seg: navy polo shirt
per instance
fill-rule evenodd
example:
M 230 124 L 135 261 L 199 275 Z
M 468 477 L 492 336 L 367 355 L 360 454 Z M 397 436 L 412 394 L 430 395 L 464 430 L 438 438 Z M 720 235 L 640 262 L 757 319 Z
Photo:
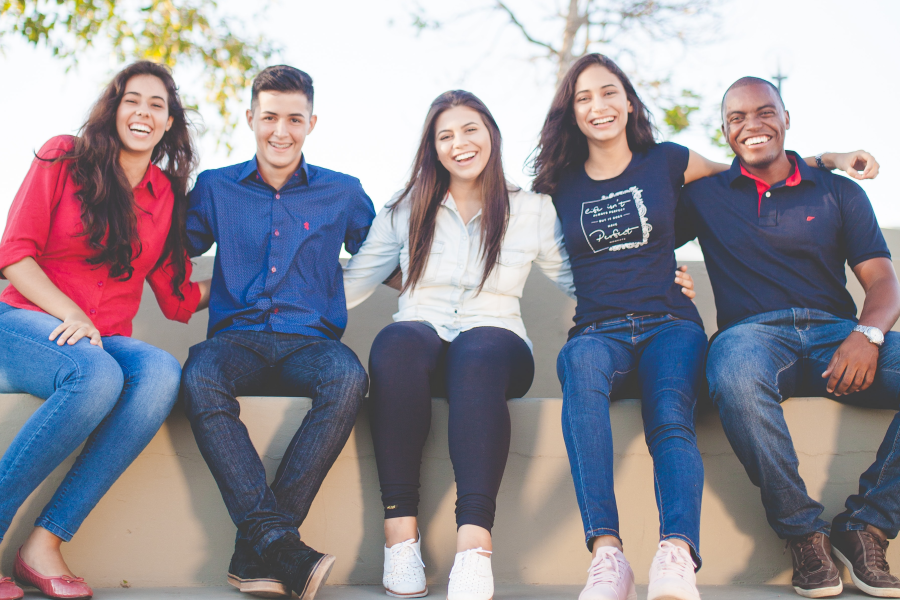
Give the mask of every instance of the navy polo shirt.
M 228 330 L 271 331 L 339 340 L 346 326 L 347 315 L 342 272 L 339 257 L 342 245 L 353 255 L 361 248 L 375 214 L 373 205 L 357 178 L 307 164 L 304 157 L 294 175 L 278 191 L 265 183 L 259 174 L 255 157 L 247 162 L 201 173 L 191 194 L 187 223 L 190 256 L 198 256 L 217 243 L 209 311 L 208 336 Z
M 754 315 L 789 308 L 805 308 L 821 310 L 842 318 L 856 320 L 856 307 L 846 287 L 845 263 L 852 267 L 875 257 L 891 257 L 867 196 L 859 185 L 848 178 L 810 167 L 794 152 L 788 152 L 796 167 L 789 178 L 768 188 L 743 172 L 737 157 L 728 171 L 692 182 L 683 189 L 684 212 L 679 219 L 679 239 L 685 241 L 696 235 L 701 245 L 714 292 L 720 330 Z
M 676 208 L 689 158 L 689 149 L 667 141 L 656 145 L 643 152 L 634 153 L 631 162 L 621 174 L 611 179 L 598 181 L 590 178 L 581 163 L 572 169 L 561 179 L 553 201 L 563 227 L 565 243 L 572 268 L 577 304 L 571 336 L 593 323 L 619 318 L 627 314 L 667 314 L 703 325 L 698 310 L 674 281 L 677 266 L 674 254 Z

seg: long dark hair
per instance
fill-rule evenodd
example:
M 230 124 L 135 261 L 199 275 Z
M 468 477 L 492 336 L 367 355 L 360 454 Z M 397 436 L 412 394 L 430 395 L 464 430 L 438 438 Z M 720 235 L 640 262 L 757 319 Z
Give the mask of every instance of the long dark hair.
M 561 178 L 567 170 L 577 165 L 583 165 L 588 157 L 588 146 L 586 138 L 576 124 L 574 115 L 575 85 L 580 74 L 593 65 L 604 67 L 619 79 L 633 108 L 633 112 L 628 115 L 626 126 L 626 135 L 629 148 L 632 152 L 643 152 L 655 144 L 655 130 L 651 114 L 636 92 L 627 75 L 610 59 L 602 54 L 592 53 L 582 57 L 573 64 L 558 87 L 542 129 L 538 146 L 535 150 L 532 162 L 533 190 L 545 194 L 554 194 Z
M 153 149 L 150 161 L 160 167 L 169 180 L 174 196 L 171 224 L 162 254 L 156 266 L 163 265 L 171 256 L 173 293 L 183 300 L 180 288 L 186 277 L 185 253 L 186 249 L 186 220 L 189 178 L 196 165 L 196 155 L 191 134 L 192 124 L 188 119 L 173 78 L 167 67 L 148 61 L 139 61 L 121 70 L 107 86 L 92 108 L 75 141 L 75 147 L 57 160 L 72 160 L 70 174 L 80 189 L 78 195 L 82 205 L 81 220 L 89 246 L 98 253 L 87 261 L 91 264 L 108 264 L 111 277 L 127 280 L 133 275 L 132 260 L 141 254 L 141 243 L 137 233 L 137 208 L 132 188 L 119 162 L 122 143 L 116 130 L 116 115 L 128 81 L 137 75 L 152 75 L 161 80 L 167 90 L 169 115 L 173 118 L 172 125 Z
M 411 176 L 403 191 L 391 206 L 394 211 L 405 199 L 410 205 L 409 230 L 409 264 L 406 282 L 400 292 L 412 289 L 424 273 L 431 250 L 438 210 L 449 189 L 450 175 L 437 156 L 435 139 L 437 119 L 448 109 L 460 106 L 471 108 L 479 113 L 491 136 L 491 153 L 482 175 L 482 219 L 480 247 L 484 263 L 483 275 L 479 286 L 479 291 L 490 275 L 498 259 L 508 220 L 510 187 L 503 173 L 501 151 L 501 134 L 494 118 L 481 100 L 471 93 L 463 90 L 452 90 L 442 94 L 433 101 L 426 117 L 418 150 L 412 168 Z

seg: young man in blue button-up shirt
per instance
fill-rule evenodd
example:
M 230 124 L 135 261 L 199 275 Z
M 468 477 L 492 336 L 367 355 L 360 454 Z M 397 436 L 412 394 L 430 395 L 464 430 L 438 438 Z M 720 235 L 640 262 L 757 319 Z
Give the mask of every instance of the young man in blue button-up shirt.
M 374 207 L 356 178 L 307 164 L 302 152 L 303 143 L 315 126 L 312 78 L 291 66 L 268 67 L 254 80 L 247 120 L 258 141 L 256 156 L 248 162 L 201 173 L 192 192 L 187 224 L 191 256 L 198 256 L 217 243 L 211 294 L 208 340 L 192 347 L 183 371 L 182 392 L 197 443 L 216 480 L 238 533 L 227 580 L 245 592 L 274 595 L 296 593 L 302 598 L 312 598 L 328 576 L 335 557 L 316 552 L 301 542 L 297 533 L 324 478 L 346 442 L 369 383 L 365 372 L 356 355 L 339 341 L 348 320 L 339 257 L 342 245 L 352 254 L 358 252 L 374 217 Z M 237 396 L 272 394 L 312 397 L 312 406 L 284 455 L 271 488 L 266 482 L 266 472 L 241 420 Z
M 889 332 L 900 314 L 900 288 L 887 247 L 866 194 L 852 180 L 808 167 L 795 153 L 784 151 L 784 140 L 790 121 L 776 87 L 760 78 L 743 78 L 731 86 L 723 101 L 723 131 L 737 157 L 729 171 L 691 183 L 682 192 L 689 223 L 701 242 L 716 301 L 720 331 L 710 345 L 707 368 L 711 396 L 718 407 L 725 433 L 753 483 L 759 487 L 769 523 L 780 537 L 788 539 L 794 565 L 793 586 L 799 595 L 814 598 L 836 596 L 843 588 L 832 554 L 847 566 L 858 588 L 877 597 L 900 597 L 900 579 L 890 573 L 884 556 L 888 538 L 897 537 L 900 520 L 900 415 L 892 421 L 873 465 L 861 476 L 859 491 L 846 500 L 846 510 L 829 523 L 821 519 L 823 505 L 809 497 L 798 471 L 798 459 L 779 403 L 791 396 L 828 396 L 850 405 L 898 410 L 900 406 L 900 334 Z M 845 263 L 849 265 L 867 293 L 858 322 L 854 303 L 846 288 Z

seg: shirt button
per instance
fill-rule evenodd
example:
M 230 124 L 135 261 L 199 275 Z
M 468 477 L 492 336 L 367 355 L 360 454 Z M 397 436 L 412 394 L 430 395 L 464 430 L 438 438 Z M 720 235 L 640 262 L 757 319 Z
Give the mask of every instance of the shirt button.
M 271 268 L 271 272 L 274 273 L 277 271 L 276 267 L 274 266 L 272 267 Z
M 277 307 L 273 309 L 273 313 L 276 314 L 278 314 L 279 310 Z
M 276 237 L 280 235 L 280 234 L 279 230 L 275 230 L 274 233 L 274 234 Z
M 771 197 L 771 192 L 766 192 L 765 195 L 767 198 Z
M 101 281 L 100 281 L 97 283 L 98 287 L 103 287 L 104 283 Z
M 280 199 L 280 194 L 276 194 L 275 197 L 276 199 Z
M 96 314 L 96 310 L 94 309 L 90 309 L 90 314 Z

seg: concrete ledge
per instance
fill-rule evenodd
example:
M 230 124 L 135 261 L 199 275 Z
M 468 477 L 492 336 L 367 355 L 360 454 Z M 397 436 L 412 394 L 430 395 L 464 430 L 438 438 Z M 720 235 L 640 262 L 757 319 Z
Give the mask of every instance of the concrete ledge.
M 73 569 L 98 587 L 117 587 L 124 580 L 134 587 L 171 587 L 223 585 L 235 531 L 182 412 L 177 408 L 159 433 L 93 512 L 65 552 Z M 498 583 L 581 585 L 589 563 L 560 427 L 560 399 L 524 399 L 511 401 L 513 436 L 509 462 L 499 498 L 495 537 L 494 573 Z M 706 412 L 698 420 L 698 438 L 706 469 L 701 551 L 706 562 L 698 578 L 702 584 L 788 583 L 790 559 L 782 553 L 783 545 L 767 526 L 756 488 L 751 485 L 726 440 L 716 415 Z M 301 533 L 312 546 L 339 557 L 329 583 L 378 584 L 381 578 L 382 512 L 367 415 L 362 413 L 349 442 L 325 482 Z M 792 399 L 783 405 L 810 492 L 826 505 L 826 519 L 840 512 L 845 497 L 856 489 L 859 474 L 871 463 L 894 412 L 851 408 L 825 399 Z M 616 485 L 623 537 L 639 583 L 644 582 L 659 534 L 651 462 L 644 441 L 638 400 L 616 401 L 612 413 L 615 442 Z M 455 484 L 447 446 L 447 403 L 435 399 L 432 428 L 424 455 L 421 514 L 424 555 L 431 583 L 444 584 L 453 558 Z M 309 407 L 309 399 L 242 397 L 242 416 L 271 475 Z M 20 511 L 2 546 L 0 570 L 9 574 L 16 549 L 69 466 L 71 458 L 40 487 Z M 0 395 L 0 452 L 4 451 L 17 431 L 42 401 L 27 395 Z M 900 565 L 900 553 L 892 546 L 888 558 Z

